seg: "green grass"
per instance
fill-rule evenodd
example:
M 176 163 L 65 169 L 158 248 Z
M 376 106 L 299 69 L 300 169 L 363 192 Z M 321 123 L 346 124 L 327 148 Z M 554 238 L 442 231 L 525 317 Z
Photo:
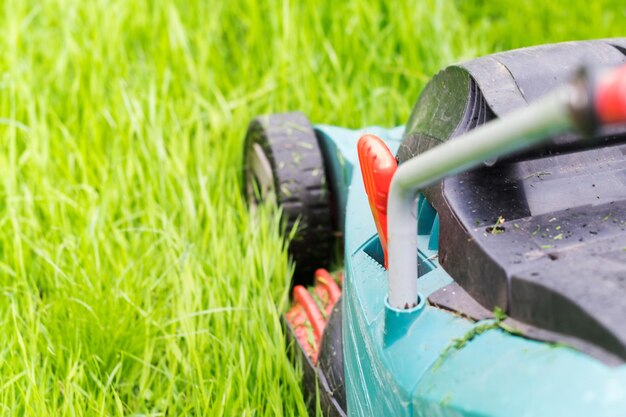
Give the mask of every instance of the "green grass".
M 4 0 L 0 8 L 0 411 L 6 415 L 128 415 L 291 416 L 305 413 L 297 373 L 286 360 L 278 314 L 286 307 L 289 269 L 276 215 L 268 212 L 259 222 L 249 218 L 239 192 L 242 140 L 248 120 L 256 114 L 296 109 L 304 111 L 314 121 L 355 127 L 368 124 L 393 125 L 404 123 L 423 84 L 443 65 L 496 50 L 562 40 L 621 35 L 626 12 L 622 1 L 506 1 L 324 2 L 96 0 Z

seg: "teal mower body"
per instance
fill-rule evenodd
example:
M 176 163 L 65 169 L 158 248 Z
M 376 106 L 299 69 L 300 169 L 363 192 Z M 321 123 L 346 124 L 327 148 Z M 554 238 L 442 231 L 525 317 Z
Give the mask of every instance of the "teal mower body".
M 284 319 L 293 354 L 304 366 L 304 385 L 311 398 L 311 410 L 334 416 L 453 416 L 457 417 L 626 416 L 626 116 L 626 38 L 549 45 L 496 54 L 446 68 L 437 74 L 423 91 L 406 126 L 391 128 L 370 127 L 356 130 L 324 125 L 310 125 L 299 113 L 260 117 L 251 124 L 246 145 L 246 181 L 252 205 L 270 199 L 283 206 L 290 225 L 300 228 L 291 251 L 296 265 L 294 304 Z M 327 265 L 337 239 L 343 246 L 343 277 L 314 270 Z M 398 222 L 390 200 L 409 201 L 409 220 Z M 401 251 L 393 227 L 401 234 L 403 224 L 412 243 Z M 365 156 L 366 135 L 372 154 Z

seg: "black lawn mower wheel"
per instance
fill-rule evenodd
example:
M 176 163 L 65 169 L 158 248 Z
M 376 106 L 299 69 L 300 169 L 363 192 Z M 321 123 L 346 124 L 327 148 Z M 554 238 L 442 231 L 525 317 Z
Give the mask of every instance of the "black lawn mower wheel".
M 304 115 L 298 112 L 259 116 L 250 123 L 246 136 L 244 169 L 246 192 L 249 204 L 252 208 L 267 201 L 272 201 L 282 207 L 287 225 L 288 234 L 298 221 L 297 231 L 290 243 L 289 252 L 295 264 L 294 284 L 310 285 L 313 281 L 314 270 L 328 265 L 334 242 L 330 198 L 327 185 L 323 156 L 317 138 L 310 122 Z

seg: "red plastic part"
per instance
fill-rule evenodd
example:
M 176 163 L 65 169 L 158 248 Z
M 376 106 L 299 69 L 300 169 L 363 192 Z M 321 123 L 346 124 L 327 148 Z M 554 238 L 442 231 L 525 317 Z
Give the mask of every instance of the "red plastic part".
M 327 318 L 330 315 L 335 304 L 341 296 L 341 290 L 333 278 L 327 270 L 323 269 L 318 269 L 315 273 L 315 290 L 316 294 L 324 306 L 324 312 Z
M 360 138 L 357 145 L 360 165 L 366 192 L 384 253 L 385 257 L 385 267 L 387 267 L 387 201 L 392 178 L 396 171 L 398 166 L 396 159 L 382 140 L 375 135 L 367 134 Z
M 294 304 L 286 314 L 286 318 L 290 325 L 299 344 L 313 363 L 317 364 L 317 357 L 324 329 L 334 306 L 341 296 L 341 290 L 329 272 L 324 269 L 318 269 L 315 273 L 315 287 L 309 290 L 302 286 L 294 286 L 293 295 Z
M 294 287 L 293 293 L 295 302 L 303 307 L 307 317 L 311 324 L 316 342 L 320 340 L 323 333 L 324 325 L 325 325 L 322 313 L 312 297 L 305 287 L 299 285 Z
M 295 303 L 290 309 L 285 316 L 290 325 L 296 339 L 305 353 L 314 363 L 316 362 L 319 340 L 317 342 L 314 336 L 305 310 L 302 305 Z
M 596 93 L 594 102 L 597 114 L 600 122 L 605 124 L 620 123 L 626 123 L 626 64 L 611 71 L 599 81 L 596 89 Z

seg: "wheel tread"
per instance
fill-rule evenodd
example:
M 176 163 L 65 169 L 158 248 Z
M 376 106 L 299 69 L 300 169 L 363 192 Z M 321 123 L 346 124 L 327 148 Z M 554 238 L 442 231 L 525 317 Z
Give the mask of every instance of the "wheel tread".
M 299 219 L 299 229 L 290 245 L 290 253 L 296 264 L 294 283 L 308 284 L 312 282 L 314 270 L 328 265 L 335 235 L 333 231 L 329 190 L 326 185 L 326 176 L 323 157 L 317 138 L 309 121 L 303 114 L 295 112 L 256 117 L 250 124 L 246 138 L 246 149 L 250 148 L 252 143 L 260 143 L 270 161 L 276 182 L 277 197 L 286 219 L 288 232 Z M 317 171 L 320 175 L 312 175 Z

